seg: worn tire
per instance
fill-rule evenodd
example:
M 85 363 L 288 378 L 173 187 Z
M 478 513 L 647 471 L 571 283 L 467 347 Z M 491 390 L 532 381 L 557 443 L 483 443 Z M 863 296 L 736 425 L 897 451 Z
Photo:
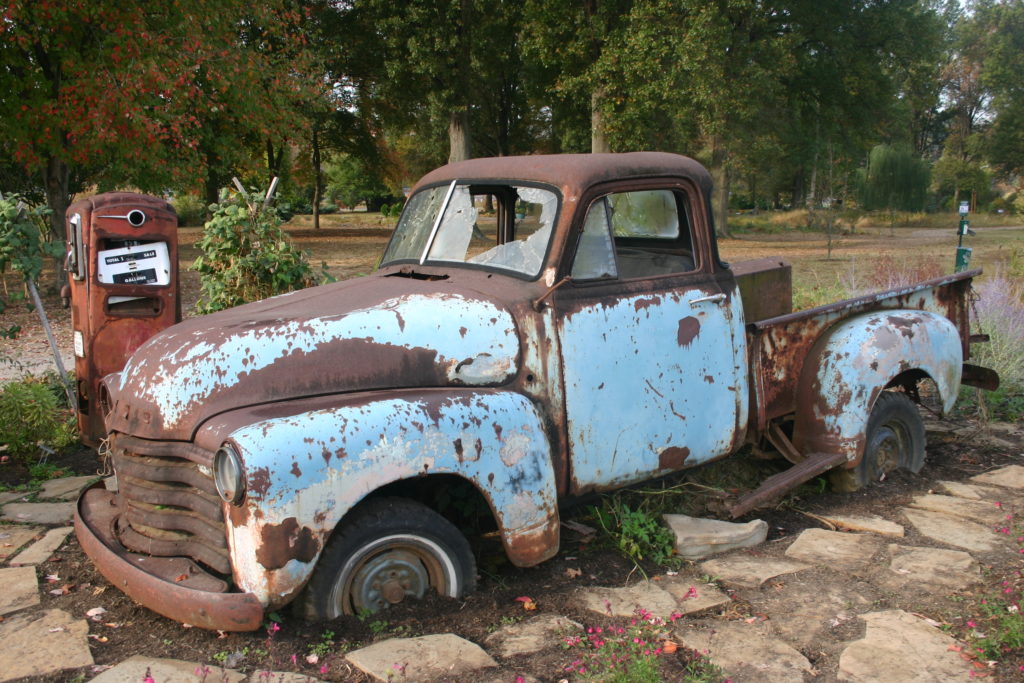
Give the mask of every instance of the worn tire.
M 370 499 L 346 516 L 327 543 L 305 592 L 301 607 L 307 619 L 325 620 L 348 614 L 375 612 L 408 599 L 422 598 L 429 589 L 448 597 L 460 597 L 475 588 L 476 571 L 474 559 L 468 543 L 456 527 L 433 510 L 415 501 L 399 498 Z
M 854 491 L 882 479 L 884 475 L 900 467 L 916 473 L 923 467 L 925 455 L 925 429 L 917 407 L 907 395 L 899 392 L 885 391 L 878 397 L 869 417 L 866 429 L 865 450 L 860 462 L 853 468 L 834 470 L 831 476 L 834 490 L 843 491 Z

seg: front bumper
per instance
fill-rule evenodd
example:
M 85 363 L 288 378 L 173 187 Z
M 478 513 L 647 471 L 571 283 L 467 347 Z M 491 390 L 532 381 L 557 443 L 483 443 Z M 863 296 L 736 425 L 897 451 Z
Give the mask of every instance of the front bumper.
M 75 530 L 79 543 L 103 575 L 115 586 L 140 604 L 170 619 L 212 630 L 237 631 L 251 631 L 260 628 L 265 608 L 252 593 L 230 593 L 227 584 L 203 569 L 190 559 L 182 557 L 158 557 L 134 553 L 124 548 L 117 539 L 114 526 L 121 511 L 119 498 L 99 483 L 83 492 L 75 508 Z

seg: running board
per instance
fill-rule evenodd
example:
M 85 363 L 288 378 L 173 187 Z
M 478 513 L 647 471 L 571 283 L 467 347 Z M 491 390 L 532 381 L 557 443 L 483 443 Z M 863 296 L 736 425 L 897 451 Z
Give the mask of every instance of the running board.
M 791 489 L 845 462 L 846 458 L 844 454 L 838 453 L 814 453 L 809 455 L 802 461 L 781 472 L 774 475 L 765 480 L 758 488 L 744 495 L 733 505 L 728 509 L 733 518 L 738 517 L 767 501 L 771 500 Z

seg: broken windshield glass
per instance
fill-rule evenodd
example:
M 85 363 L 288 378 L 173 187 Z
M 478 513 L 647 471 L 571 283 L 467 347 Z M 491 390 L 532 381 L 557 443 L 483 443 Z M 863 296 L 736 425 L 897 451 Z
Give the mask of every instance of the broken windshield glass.
M 469 264 L 510 271 L 531 277 L 539 275 L 550 240 L 558 209 L 558 197 L 553 191 L 544 188 L 499 184 L 475 185 L 457 183 L 453 186 L 438 186 L 422 190 L 411 197 L 381 264 L 412 261 L 424 263 Z

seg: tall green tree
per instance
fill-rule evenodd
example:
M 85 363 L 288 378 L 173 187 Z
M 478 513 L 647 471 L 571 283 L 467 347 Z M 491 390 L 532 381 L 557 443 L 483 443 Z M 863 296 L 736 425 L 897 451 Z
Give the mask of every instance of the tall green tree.
M 882 145 L 874 146 L 870 154 L 867 165 L 859 175 L 859 195 L 862 207 L 868 210 L 880 210 L 889 212 L 891 228 L 895 225 L 897 211 L 918 211 L 923 210 L 930 178 L 928 164 L 914 153 L 908 145 Z
M 1020 0 L 980 0 L 974 7 L 974 19 L 982 47 L 980 80 L 991 97 L 990 108 L 994 117 L 988 137 L 988 156 L 990 161 L 1006 175 L 1019 175 L 1024 173 L 1024 3 Z

